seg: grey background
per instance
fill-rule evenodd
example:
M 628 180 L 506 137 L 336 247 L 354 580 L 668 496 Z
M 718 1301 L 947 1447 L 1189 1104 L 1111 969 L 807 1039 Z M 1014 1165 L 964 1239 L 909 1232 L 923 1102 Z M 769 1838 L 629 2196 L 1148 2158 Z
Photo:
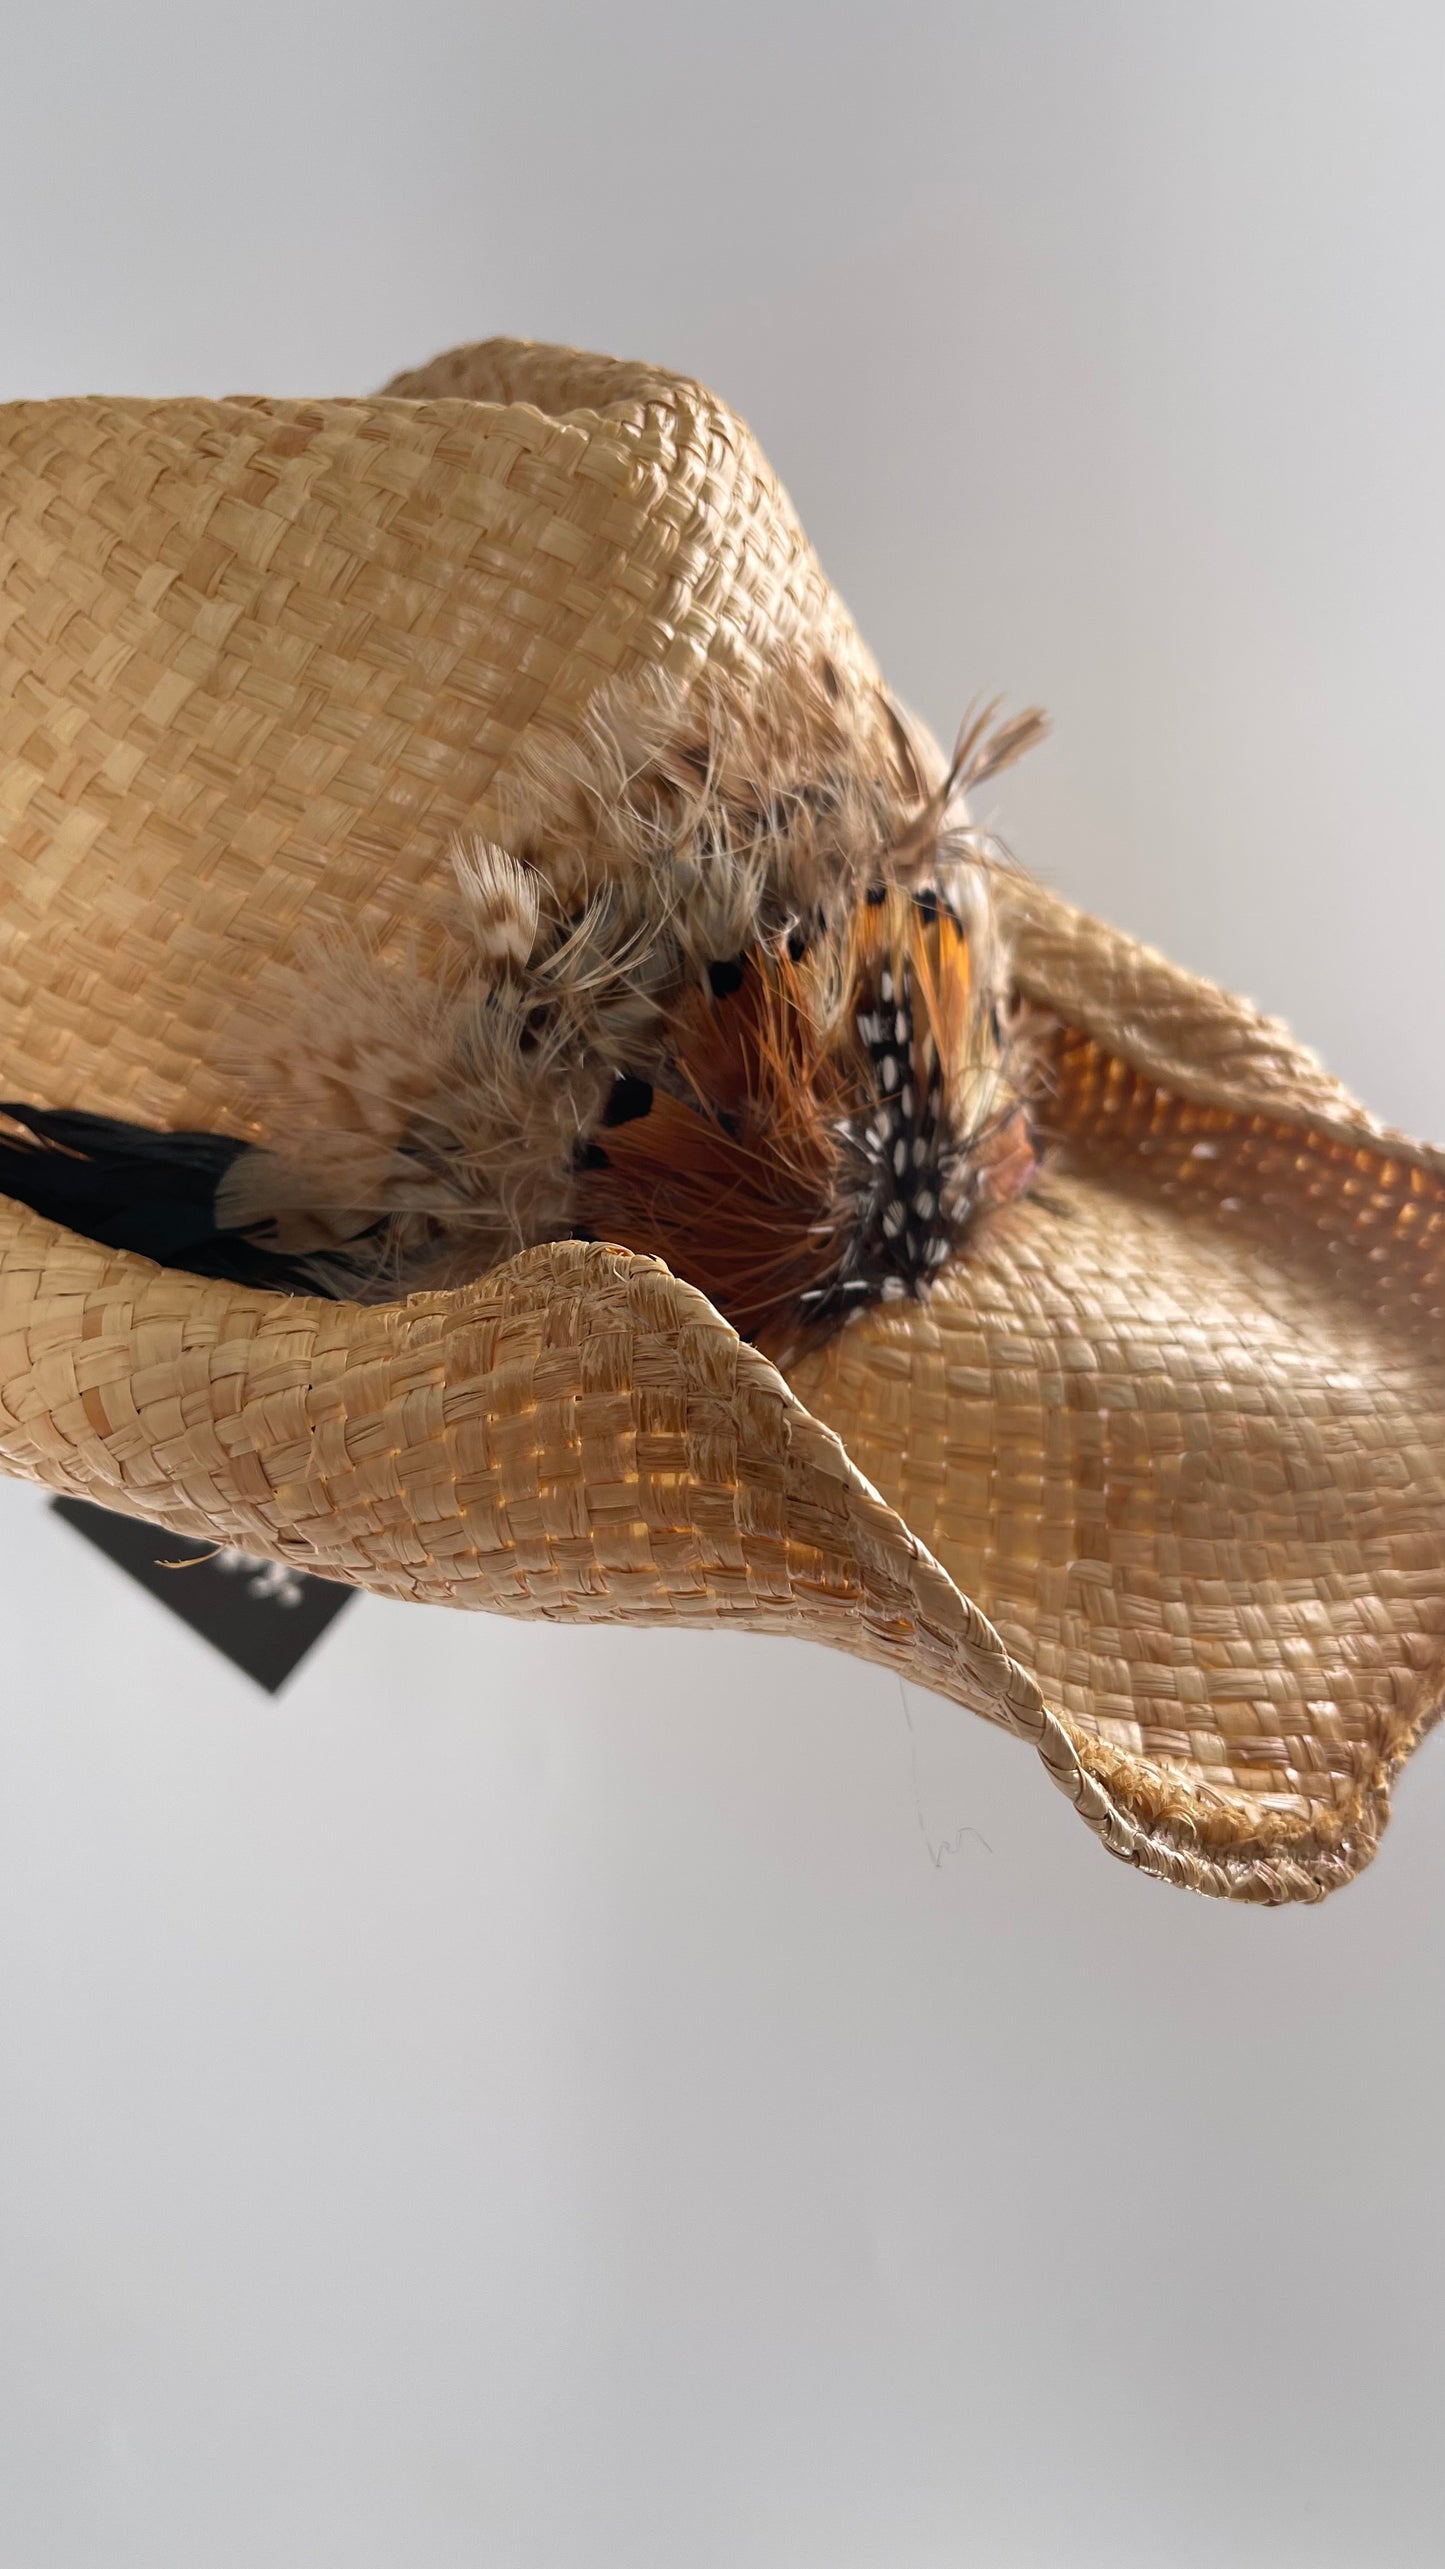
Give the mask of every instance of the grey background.
M 1423 2564 L 1440 2558 L 1445 1755 L 1425 1749 L 1374 1872 L 1319 1913 L 1239 1914 L 1142 1884 L 1101 1857 L 1023 1749 L 848 1662 L 781 1642 L 554 1632 L 358 1603 L 279 1703 L 267 1703 L 14 1485 L 0 1486 L 7 1689 L 0 1721 L 0 2569 L 643 2569 L 1045 2569 L 1127 2564 Z M 1284 1014 L 1388 1117 L 1445 1133 L 1442 514 L 1445 20 L 1435 6 L 1282 5 L 734 6 L 53 6 L 6 13 L 0 391 L 363 390 L 448 343 L 506 329 L 656 358 L 705 375 L 752 419 L 889 675 L 944 731 L 979 687 L 1050 703 L 1056 739 L 999 797 L 1012 843 L 1066 890 Z

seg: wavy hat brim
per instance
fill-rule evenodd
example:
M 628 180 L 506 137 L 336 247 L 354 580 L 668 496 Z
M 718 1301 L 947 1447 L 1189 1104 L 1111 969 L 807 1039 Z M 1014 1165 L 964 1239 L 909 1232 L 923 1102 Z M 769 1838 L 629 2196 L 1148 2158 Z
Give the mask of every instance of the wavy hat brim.
M 1050 1113 L 1062 1154 L 1044 1201 L 1012 1207 L 925 1305 L 881 1309 L 781 1376 L 689 1287 L 649 1260 L 575 1243 L 529 1252 L 466 1291 L 376 1310 L 267 1296 L 152 1269 L 0 1204 L 0 1464 L 57 1488 L 396 1595 L 524 1614 L 738 1626 L 811 1635 L 882 1663 L 1027 1737 L 1109 1851 L 1167 1880 L 1253 1901 L 1319 1897 L 1374 1853 L 1393 1776 L 1445 1694 L 1445 1161 L 1378 1126 L 1280 1029 L 1028 881 L 1000 878 L 1020 984 L 1061 1023 Z M 0 1041 L 8 1093 L 169 1121 L 236 1123 L 212 1030 L 232 994 L 330 916 L 424 960 L 453 833 L 477 824 L 525 736 L 574 726 L 600 683 L 643 665 L 753 671 L 803 641 L 867 684 L 873 667 L 746 428 L 698 385 L 574 352 L 491 342 L 357 402 L 66 401 L 0 413 Z

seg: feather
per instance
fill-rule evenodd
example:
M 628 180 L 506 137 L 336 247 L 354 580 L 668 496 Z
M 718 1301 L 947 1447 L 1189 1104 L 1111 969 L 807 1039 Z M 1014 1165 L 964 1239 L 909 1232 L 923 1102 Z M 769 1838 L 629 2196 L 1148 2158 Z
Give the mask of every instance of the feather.
M 238 1139 L 204 1132 L 156 1132 L 117 1119 L 70 1110 L 44 1110 L 14 1100 L 0 1106 L 0 1115 L 26 1128 L 30 1139 L 0 1138 L 0 1192 L 51 1220 L 105 1246 L 136 1253 L 182 1271 L 284 1290 L 305 1290 L 305 1276 L 293 1263 L 269 1254 L 250 1237 L 230 1233 L 216 1211 L 217 1190 L 238 1161 L 262 1156 Z
M 683 682 L 649 672 L 602 690 L 571 737 L 534 732 L 497 797 L 502 831 L 462 842 L 452 857 L 458 897 L 427 972 L 334 931 L 245 1000 L 226 1037 L 254 1142 L 50 1120 L 27 1108 L 33 1140 L 1 1146 L 0 1185 L 93 1236 L 210 1272 L 375 1300 L 473 1277 L 525 1245 L 585 1231 L 658 1253 L 775 1350 L 879 1300 L 924 1292 L 981 1218 L 1028 1182 L 1034 1159 L 1025 1098 L 1032 1072 L 991 920 L 985 851 L 960 798 L 1041 735 L 1036 711 L 1002 721 L 994 703 L 966 716 L 949 765 L 880 687 L 798 654 L 755 687 L 725 669 Z
M 999 699 L 993 699 L 977 711 L 967 712 L 957 737 L 945 787 L 945 806 L 1015 763 L 1046 736 L 1049 720 L 1041 707 L 1031 707 L 1005 720 L 999 720 Z
M 655 1253 L 706 1292 L 742 1332 L 779 1354 L 876 1301 L 922 1296 L 984 1215 L 1024 1191 L 1035 1160 L 1023 1087 L 1024 1052 L 977 962 L 967 928 L 933 887 L 864 901 L 849 919 L 842 976 L 818 953 L 796 963 L 786 950 L 756 949 L 726 997 L 692 997 L 673 1020 L 673 1087 L 594 1152 L 579 1179 L 579 1202 L 594 1233 Z M 835 1003 L 839 982 L 849 996 L 845 1013 Z
M 453 850 L 453 870 L 469 914 L 469 926 L 480 960 L 502 972 L 524 973 L 536 943 L 541 911 L 541 883 L 534 870 L 523 865 L 504 849 L 476 839 L 462 842 Z

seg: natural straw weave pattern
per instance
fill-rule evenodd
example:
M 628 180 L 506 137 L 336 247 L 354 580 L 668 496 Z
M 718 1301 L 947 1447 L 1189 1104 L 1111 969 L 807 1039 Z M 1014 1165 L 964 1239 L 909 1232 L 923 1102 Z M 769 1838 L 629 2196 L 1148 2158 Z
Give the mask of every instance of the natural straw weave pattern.
M 809 1633 L 895 1669 L 1027 1737 L 1110 1852 L 1177 1883 L 1255 1901 L 1319 1897 L 1374 1852 L 1393 1774 L 1445 1692 L 1445 1162 L 1377 1126 L 1281 1029 L 1018 877 L 1003 884 L 1022 986 L 1061 1019 L 1051 1111 L 1061 1155 L 1044 1204 L 1015 1206 L 925 1306 L 877 1310 L 782 1378 L 693 1291 L 647 1259 L 575 1244 L 530 1252 L 468 1291 L 379 1310 L 251 1294 L 106 1253 L 0 1203 L 0 1463 L 54 1487 L 401 1596 L 522 1613 Z M 8 1095 L 239 1128 L 217 1041 L 230 1000 L 332 917 L 424 962 L 443 912 L 450 835 L 487 822 L 492 785 L 538 725 L 566 733 L 602 680 L 648 663 L 752 669 L 810 637 L 866 682 L 872 667 L 747 430 L 707 392 L 648 368 L 503 342 L 454 354 L 371 402 L 52 402 L 0 413 L 0 1030 Z

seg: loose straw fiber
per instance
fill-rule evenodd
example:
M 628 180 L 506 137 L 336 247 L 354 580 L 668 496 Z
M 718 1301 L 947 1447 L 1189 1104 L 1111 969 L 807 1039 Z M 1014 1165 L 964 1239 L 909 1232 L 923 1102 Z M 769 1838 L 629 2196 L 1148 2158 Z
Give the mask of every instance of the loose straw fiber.
M 0 1465 L 52 1487 L 394 1595 L 512 1613 L 799 1632 L 856 1652 L 1017 1731 L 1112 1853 L 1175 1883 L 1256 1902 L 1319 1897 L 1374 1853 L 1393 1775 L 1445 1695 L 1445 1161 L 1379 1128 L 1283 1031 L 1021 878 L 1005 886 L 1021 984 L 1058 1017 L 1051 1203 L 1014 1207 L 924 1305 L 879 1309 L 782 1377 L 656 1262 L 580 1243 L 531 1251 L 467 1291 L 378 1310 L 252 1294 L 106 1252 L 0 1202 Z M 566 733 L 600 682 L 648 663 L 755 671 L 787 644 L 815 642 L 866 684 L 873 668 L 746 428 L 701 388 L 649 369 L 509 342 L 460 351 L 367 402 L 60 400 L 0 412 L 0 1036 L 7 1095 L 243 1130 L 215 1041 L 230 999 L 333 919 L 426 963 L 455 830 L 487 826 L 494 786 L 535 724 Z

